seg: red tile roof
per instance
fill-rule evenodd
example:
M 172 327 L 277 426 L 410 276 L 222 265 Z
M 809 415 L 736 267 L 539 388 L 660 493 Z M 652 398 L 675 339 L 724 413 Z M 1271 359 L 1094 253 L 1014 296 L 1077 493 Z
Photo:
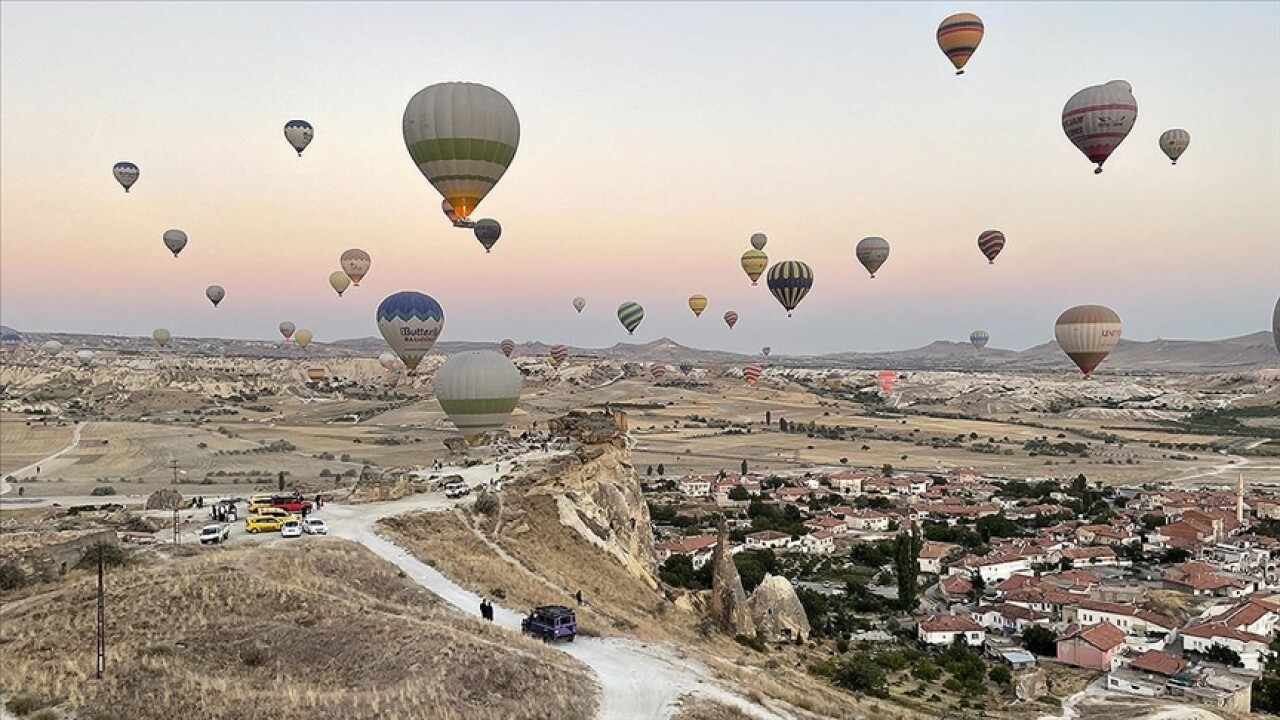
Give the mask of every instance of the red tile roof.
M 949 615 L 939 615 L 934 617 L 922 616 L 917 618 L 920 627 L 925 633 L 944 632 L 971 632 L 982 631 L 983 627 L 967 616 Z
M 1267 646 L 1270 641 L 1267 637 L 1239 630 L 1217 622 L 1201 622 L 1189 626 L 1180 631 L 1184 635 L 1203 638 L 1227 638 L 1245 642 L 1260 643 Z
M 713 547 L 717 541 L 717 535 L 700 535 L 665 541 L 655 545 L 655 549 L 675 554 L 686 554 Z
M 1172 676 L 1187 668 L 1189 663 L 1182 658 L 1157 650 L 1153 650 L 1145 653 L 1132 663 L 1131 667 L 1136 670 L 1150 672 L 1166 676 Z
M 1086 626 L 1071 625 L 1058 639 L 1059 642 L 1077 638 L 1105 652 L 1123 644 L 1126 636 L 1122 630 L 1107 622 Z

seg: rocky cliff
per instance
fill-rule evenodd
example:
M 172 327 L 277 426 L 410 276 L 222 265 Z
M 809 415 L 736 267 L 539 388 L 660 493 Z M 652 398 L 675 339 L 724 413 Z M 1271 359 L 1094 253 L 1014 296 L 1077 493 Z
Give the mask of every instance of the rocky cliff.
M 810 634 L 810 626 L 803 605 L 799 599 L 790 581 L 784 577 L 766 574 L 763 580 L 750 597 L 749 606 L 758 636 L 772 642 L 806 640 Z
M 713 558 L 712 586 L 710 602 L 710 616 L 722 629 L 731 634 L 752 637 L 756 634 L 755 624 L 749 609 L 747 598 L 741 579 L 729 549 L 728 531 L 726 522 L 721 518 L 719 525 L 719 535 Z

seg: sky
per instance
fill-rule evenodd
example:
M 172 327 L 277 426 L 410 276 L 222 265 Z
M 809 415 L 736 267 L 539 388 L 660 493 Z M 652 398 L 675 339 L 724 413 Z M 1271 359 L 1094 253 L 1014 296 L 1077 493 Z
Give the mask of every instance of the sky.
M 590 347 L 668 338 L 699 348 L 794 353 L 903 349 L 986 329 L 994 347 L 1019 349 L 1051 340 L 1056 315 L 1073 304 L 1104 303 L 1119 312 L 1127 339 L 1230 337 L 1266 329 L 1280 289 L 1280 9 L 1276 3 L 790 3 L 624 4 L 196 3 L 24 4 L 0 4 L 0 321 L 19 330 L 143 335 L 163 326 L 175 335 L 273 339 L 282 319 L 313 330 L 317 342 L 377 334 L 373 312 L 384 296 L 407 288 L 432 294 L 446 310 L 443 340 L 538 340 Z M 455 79 L 489 84 L 511 99 L 521 119 L 521 143 L 510 170 L 472 217 L 496 217 L 505 231 L 491 254 L 442 217 L 439 196 L 409 159 L 400 130 L 405 103 L 424 86 Z M 1079 89 L 1119 78 L 1131 82 L 1140 108 L 1135 128 L 1098 175 L 1061 132 L 1061 106 Z M 815 286 L 790 319 L 763 285 L 752 287 L 737 264 L 753 232 L 766 232 L 771 260 L 802 259 L 814 268 Z M 961 10 L 980 14 L 987 34 L 963 76 L 957 77 L 933 38 L 939 20 Z M 374 261 L 362 285 L 338 298 L 326 283 L 343 249 L 367 249 Z M 888 238 L 893 254 L 874 280 L 855 262 L 854 245 L 869 234 Z M 1175 168 L 1157 148 L 1158 135 L 1173 126 L 1189 129 L 1193 143 Z M 281 127 L 292 117 L 311 121 L 317 136 L 301 159 L 287 145 Z M 1009 242 L 994 266 L 979 255 L 975 237 L 989 227 L 1003 230 Z M 619 302 L 642 303 L 646 319 L 630 338 L 614 317 Z M 138 163 L 142 177 L 127 196 L 110 175 L 120 159 Z M 166 228 L 183 228 L 191 241 L 178 260 L 160 242 Z M 684 304 L 693 292 L 711 299 L 701 319 Z M 214 282 L 228 293 L 217 310 L 203 296 Z M 720 319 L 731 308 L 742 318 L 731 332 Z M 570 305 L 579 294 L 589 302 L 581 316 Z

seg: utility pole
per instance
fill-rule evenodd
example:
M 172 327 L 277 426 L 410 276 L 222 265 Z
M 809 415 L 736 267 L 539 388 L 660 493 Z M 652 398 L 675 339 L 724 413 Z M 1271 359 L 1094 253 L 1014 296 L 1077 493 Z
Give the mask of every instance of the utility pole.
M 178 462 L 175 458 L 169 461 L 169 466 L 173 474 L 172 481 L 174 485 L 178 484 L 179 467 Z
M 173 541 L 175 545 L 180 543 L 179 512 L 180 500 L 174 503 L 173 512 Z M 173 485 L 178 485 L 179 465 L 177 459 L 172 459 L 169 464 L 170 468 L 173 473 Z
M 96 644 L 97 654 L 96 677 L 101 681 L 105 668 L 105 648 L 106 644 L 105 613 L 104 552 L 101 544 L 98 548 L 98 586 L 97 609 L 97 631 Z

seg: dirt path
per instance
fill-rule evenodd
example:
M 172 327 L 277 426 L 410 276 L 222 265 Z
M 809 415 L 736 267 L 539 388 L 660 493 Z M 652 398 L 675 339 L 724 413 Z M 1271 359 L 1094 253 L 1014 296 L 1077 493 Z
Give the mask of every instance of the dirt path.
M 647 644 L 628 638 L 600 638 L 579 636 L 575 642 L 556 645 L 557 649 L 581 661 L 594 672 L 601 694 L 599 720 L 666 720 L 677 710 L 676 703 L 681 695 L 691 694 L 733 706 L 757 720 L 794 720 L 795 716 L 766 709 L 719 685 L 711 670 L 693 660 L 678 658 L 675 648 L 665 644 Z M 434 493 L 399 501 L 364 505 L 327 505 L 324 511 L 332 535 L 361 543 L 377 555 L 399 567 L 407 576 L 465 613 L 477 615 L 480 597 L 456 584 L 439 572 L 375 531 L 376 521 L 407 512 L 427 510 L 446 511 L 458 503 Z M 464 469 L 447 468 L 440 474 L 460 474 L 472 485 L 486 483 L 495 474 L 490 465 Z M 521 614 L 495 605 L 495 623 L 514 632 L 519 632 Z M 542 454 L 520 457 L 522 464 Z
M 8 474 L 16 478 L 20 478 L 41 466 L 75 449 L 79 444 L 81 437 L 81 431 L 87 423 L 81 422 L 74 426 L 72 438 L 68 445 L 53 454 Z M 0 476 L 0 496 L 9 493 L 13 488 Z

